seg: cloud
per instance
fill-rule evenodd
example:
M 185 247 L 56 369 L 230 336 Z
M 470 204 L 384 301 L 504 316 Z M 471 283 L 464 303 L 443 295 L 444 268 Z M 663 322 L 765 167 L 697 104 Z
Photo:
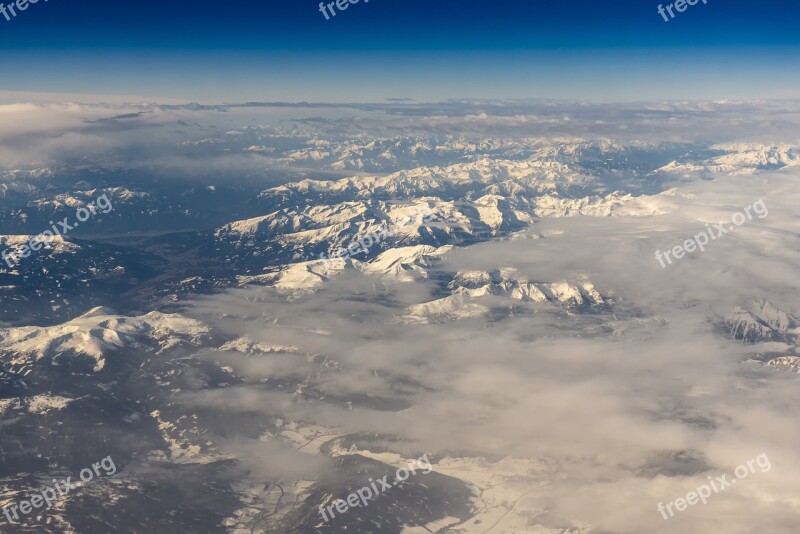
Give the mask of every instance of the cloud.
M 800 111 L 797 101 L 745 102 L 678 102 L 598 105 L 583 103 L 538 101 L 457 101 L 434 103 L 349 104 L 260 102 L 221 104 L 135 103 L 52 103 L 33 98 L 27 101 L 0 104 L 0 166 L 6 169 L 63 165 L 100 167 L 113 171 L 142 168 L 142 160 L 147 159 L 145 170 L 192 175 L 206 168 L 207 174 L 224 173 L 227 166 L 235 169 L 230 178 L 243 174 L 263 176 L 270 170 L 287 166 L 285 159 L 245 151 L 248 147 L 261 144 L 267 138 L 280 145 L 279 137 L 305 141 L 334 136 L 350 142 L 356 130 L 360 137 L 433 136 L 461 136 L 478 141 L 493 135 L 517 140 L 539 137 L 608 138 L 641 142 L 702 142 L 749 138 L 757 131 L 759 139 L 770 140 L 797 134 Z M 239 131 L 240 136 L 225 136 L 229 130 Z M 193 145 L 204 150 L 189 150 Z
M 535 515 L 537 523 L 551 526 L 582 523 L 598 525 L 602 532 L 706 532 L 724 523 L 728 532 L 745 533 L 757 528 L 789 533 L 798 513 L 791 497 L 800 489 L 794 473 L 800 462 L 796 447 L 800 434 L 793 416 L 800 407 L 796 376 L 773 371 L 749 360 L 754 349 L 734 340 L 720 327 L 720 314 L 755 297 L 773 299 L 790 312 L 800 310 L 795 289 L 799 264 L 792 244 L 798 229 L 794 214 L 796 171 L 690 183 L 649 200 L 662 206 L 661 215 L 541 219 L 528 234 L 545 238 L 490 242 L 472 246 L 453 256 L 440 270 L 516 268 L 520 274 L 536 281 L 588 279 L 614 299 L 612 310 L 585 314 L 568 313 L 549 304 L 519 311 L 506 320 L 473 319 L 412 326 L 395 320 L 409 303 L 430 300 L 441 290 L 434 282 L 389 285 L 363 276 L 328 281 L 320 291 L 291 297 L 270 288 L 242 289 L 196 300 L 187 310 L 231 336 L 246 336 L 255 342 L 292 348 L 272 354 L 248 355 L 226 351 L 209 355 L 249 380 L 231 390 L 194 392 L 182 401 L 234 414 L 266 409 L 303 426 L 330 428 L 345 434 L 396 436 L 391 446 L 402 455 L 428 449 L 438 457 L 461 456 L 494 459 L 523 458 L 532 471 L 548 465 L 548 471 L 531 478 L 514 510 Z M 707 221 L 720 221 L 762 197 L 771 211 L 767 218 L 750 222 L 699 253 L 662 270 L 653 253 L 698 232 Z M 671 501 L 760 454 L 767 453 L 774 467 L 665 522 L 655 508 L 658 503 Z

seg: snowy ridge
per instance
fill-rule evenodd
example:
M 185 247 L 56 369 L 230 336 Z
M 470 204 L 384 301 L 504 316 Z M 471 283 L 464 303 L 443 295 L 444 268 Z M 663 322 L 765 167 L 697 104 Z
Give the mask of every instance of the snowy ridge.
M 662 214 L 668 211 L 662 199 L 658 196 L 642 196 L 636 197 L 632 195 L 615 192 L 604 197 L 596 196 L 577 198 L 563 198 L 556 196 L 544 195 L 537 198 L 534 213 L 537 217 L 567 217 L 583 215 L 603 217 L 612 216 L 633 216 L 642 217 Z
M 489 313 L 492 305 L 498 305 L 504 300 L 510 299 L 524 303 L 548 303 L 559 304 L 567 308 L 594 308 L 607 306 L 612 302 L 600 294 L 589 281 L 571 283 L 564 280 L 550 283 L 532 282 L 520 277 L 518 273 L 512 269 L 502 269 L 490 272 L 482 271 L 459 272 L 448 286 L 453 294 L 430 302 L 410 306 L 406 311 L 405 320 L 415 322 L 424 322 L 435 317 L 458 319 L 482 316 Z
M 656 171 L 690 177 L 696 175 L 708 174 L 715 175 L 752 175 L 765 170 L 776 170 L 800 165 L 800 147 L 786 144 L 776 145 L 759 144 L 755 143 L 745 144 L 740 143 L 715 145 L 709 148 L 710 153 L 724 152 L 720 155 L 713 155 L 704 159 L 685 159 L 673 161 Z
M 237 285 L 242 286 L 249 284 L 267 284 L 282 290 L 301 293 L 314 291 L 327 280 L 337 277 L 347 270 L 357 271 L 382 278 L 392 279 L 401 282 L 408 282 L 429 277 L 425 268 L 436 264 L 454 249 L 450 245 L 439 247 L 424 245 L 392 248 L 387 250 L 368 262 L 359 261 L 352 258 L 339 258 L 307 261 L 289 264 L 273 272 L 261 275 L 237 277 Z
M 744 307 L 737 306 L 726 319 L 726 323 L 733 337 L 745 343 L 751 343 L 771 341 L 786 341 L 793 340 L 800 332 L 800 323 L 796 317 L 781 310 L 766 299 L 755 299 Z
M 508 197 L 524 196 L 531 197 L 546 191 L 552 191 L 573 185 L 586 186 L 597 181 L 594 177 L 573 170 L 565 164 L 555 161 L 542 161 L 538 159 L 519 161 L 482 158 L 477 161 L 450 165 L 445 167 L 433 166 L 400 171 L 386 176 L 349 177 L 334 181 L 304 180 L 269 189 L 261 193 L 261 198 L 285 204 L 288 199 L 303 198 L 307 199 L 322 195 L 343 198 L 380 198 L 388 196 L 402 198 L 434 195 L 444 197 L 461 196 L 468 192 L 477 193 L 482 196 L 486 194 L 498 194 Z
M 428 278 L 426 267 L 435 265 L 440 262 L 453 250 L 453 246 L 434 247 L 426 245 L 409 246 L 390 249 L 369 262 L 360 266 L 364 273 L 403 282 L 408 282 Z
M 248 354 L 252 354 L 256 355 L 261 354 L 284 353 L 295 353 L 300 354 L 301 352 L 296 346 L 272 345 L 252 340 L 249 336 L 243 336 L 227 342 L 216 349 L 219 351 L 233 351 Z
M 137 317 L 122 316 L 107 308 L 97 307 L 82 315 L 63 324 L 50 327 L 25 327 L 0 329 L 0 351 L 6 351 L 14 355 L 10 362 L 16 364 L 27 362 L 31 356 L 36 361 L 44 359 L 55 361 L 62 357 L 85 357 L 94 361 L 94 371 L 99 372 L 105 367 L 107 353 L 122 348 L 146 348 L 153 345 L 157 352 L 166 351 L 182 344 L 199 345 L 207 338 L 209 329 L 200 322 L 177 315 L 153 312 Z
M 767 365 L 778 370 L 800 373 L 800 357 L 794 356 L 784 356 L 772 359 L 767 362 Z
M 68 240 L 61 236 L 54 236 L 48 240 L 42 242 L 41 250 L 45 250 L 54 253 L 60 254 L 78 251 L 83 247 Z M 0 235 L 0 250 L 7 248 L 18 248 L 29 243 L 36 236 L 30 235 Z M 1 269 L 6 264 L 2 263 L 0 266 Z
M 0 414 L 7 417 L 26 412 L 37 414 L 46 414 L 51 411 L 64 409 L 74 400 L 66 397 L 60 396 L 37 395 L 32 397 L 23 397 L 3 399 L 0 400 Z

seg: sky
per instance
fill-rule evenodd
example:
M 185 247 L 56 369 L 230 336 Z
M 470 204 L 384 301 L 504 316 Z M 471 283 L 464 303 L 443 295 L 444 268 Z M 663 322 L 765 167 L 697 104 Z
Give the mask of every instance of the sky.
M 603 102 L 647 100 L 789 98 L 797 96 L 800 77 L 800 32 L 796 31 L 800 6 L 786 1 L 701 0 L 666 23 L 655 0 L 574 1 L 466 0 L 362 0 L 326 20 L 315 0 L 276 0 L 215 2 L 178 0 L 145 3 L 90 0 L 40 0 L 9 20 L 0 15 L 0 92 L 124 95 L 153 99 L 218 103 L 251 101 L 380 102 L 392 97 L 431 102 L 455 98 L 573 99 Z

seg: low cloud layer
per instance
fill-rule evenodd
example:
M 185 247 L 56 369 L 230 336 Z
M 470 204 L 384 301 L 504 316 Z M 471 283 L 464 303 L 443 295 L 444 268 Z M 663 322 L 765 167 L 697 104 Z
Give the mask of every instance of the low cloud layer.
M 397 323 L 405 304 L 433 299 L 434 283 L 384 285 L 366 277 L 330 281 L 318 292 L 290 299 L 273 289 L 251 288 L 197 301 L 189 311 L 230 334 L 270 345 L 294 347 L 300 351 L 255 357 L 224 353 L 214 356 L 243 376 L 304 382 L 302 390 L 280 393 L 251 383 L 224 393 L 195 391 L 187 400 L 194 406 L 210 406 L 233 413 L 278 406 L 287 417 L 308 425 L 336 428 L 343 433 L 374 433 L 401 438 L 393 445 L 401 455 L 423 450 L 446 456 L 525 459 L 550 468 L 530 477 L 530 486 L 516 506 L 547 526 L 593 524 L 602 532 L 707 532 L 717 528 L 738 534 L 759 528 L 788 533 L 798 514 L 792 497 L 800 488 L 794 474 L 800 461 L 796 446 L 800 433 L 792 418 L 800 406 L 797 376 L 748 361 L 758 349 L 734 340 L 721 326 L 722 314 L 755 298 L 769 298 L 788 311 L 800 311 L 800 300 L 792 290 L 799 274 L 793 244 L 798 233 L 793 191 L 797 173 L 787 172 L 758 177 L 732 177 L 687 185 L 653 199 L 666 214 L 642 217 L 583 217 L 541 220 L 527 234 L 541 238 L 486 243 L 467 248 L 440 268 L 447 271 L 513 267 L 530 279 L 547 282 L 584 278 L 615 300 L 611 310 L 597 314 L 571 314 L 551 305 L 533 306 L 497 323 L 483 318 L 423 325 Z M 653 254 L 703 229 L 706 222 L 728 221 L 732 213 L 763 197 L 770 214 L 711 244 L 708 249 L 662 270 Z M 665 522 L 657 511 L 657 503 L 674 501 L 707 481 L 764 452 L 774 467 Z

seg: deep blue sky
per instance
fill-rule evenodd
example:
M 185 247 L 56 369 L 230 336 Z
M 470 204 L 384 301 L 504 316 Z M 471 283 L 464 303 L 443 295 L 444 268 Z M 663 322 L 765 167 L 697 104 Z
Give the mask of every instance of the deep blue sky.
M 616 100 L 782 97 L 800 96 L 800 5 L 790 0 L 701 0 L 667 23 L 657 13 L 658 0 L 372 0 L 353 5 L 327 22 L 318 9 L 319 0 L 263 0 L 134 2 L 129 0 L 40 0 L 9 22 L 0 15 L 0 90 L 75 93 L 122 94 L 216 102 L 250 100 L 379 101 L 389 97 L 409 97 L 424 101 L 451 98 L 554 98 Z

